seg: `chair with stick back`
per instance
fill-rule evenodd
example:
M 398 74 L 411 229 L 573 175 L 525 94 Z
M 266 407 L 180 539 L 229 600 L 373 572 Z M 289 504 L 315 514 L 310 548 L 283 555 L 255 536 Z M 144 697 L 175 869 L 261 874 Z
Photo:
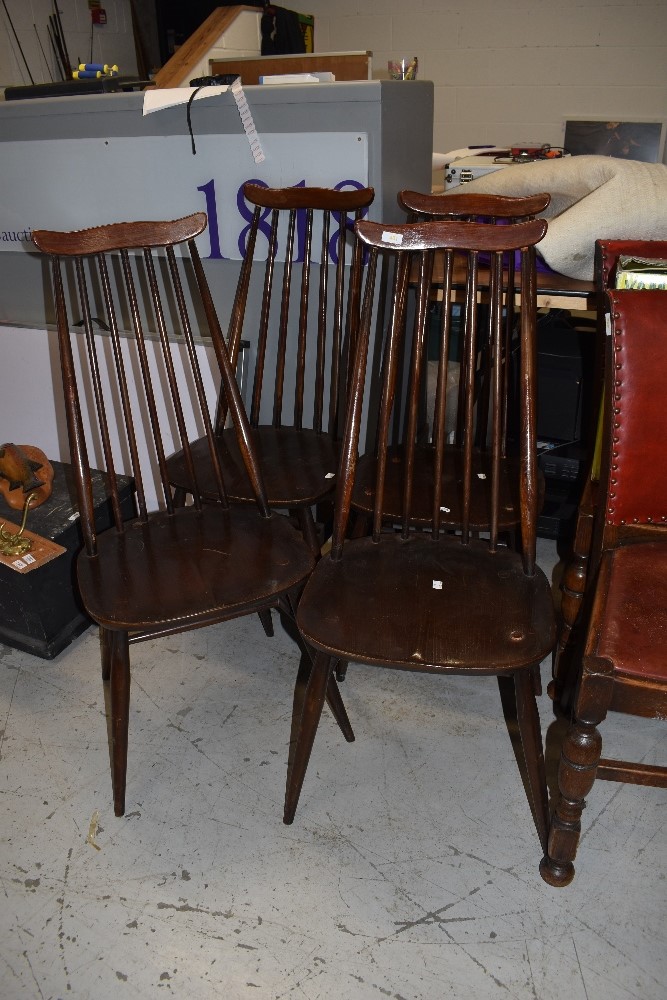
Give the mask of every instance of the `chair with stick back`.
M 250 183 L 244 185 L 244 197 L 253 209 L 229 330 L 229 348 L 232 364 L 236 365 L 243 337 L 249 340 L 256 359 L 251 377 L 250 425 L 263 475 L 269 507 L 288 511 L 298 524 L 314 555 L 318 557 L 322 539 L 318 537 L 313 510 L 332 496 L 337 465 L 340 410 L 345 395 L 347 342 L 359 308 L 359 247 L 350 228 L 374 200 L 372 188 L 346 190 L 300 187 L 273 189 Z M 204 439 L 192 443 L 193 471 L 187 468 L 182 452 L 168 458 L 169 474 L 178 502 L 195 493 L 207 501 L 215 500 L 215 481 Z M 216 417 L 215 432 L 231 503 L 251 503 L 254 496 L 232 428 L 226 427 L 226 403 L 222 396 Z M 261 267 L 264 248 L 267 260 Z
M 66 415 L 84 546 L 77 560 L 77 579 L 85 610 L 100 627 L 102 671 L 109 708 L 114 811 L 121 816 L 125 807 L 130 691 L 130 644 L 276 608 L 290 617 L 314 558 L 298 531 L 287 520 L 270 512 L 248 422 L 194 240 L 207 226 L 203 212 L 170 222 L 119 223 L 71 233 L 35 231 L 35 245 L 51 258 Z M 229 504 L 195 339 L 194 314 L 204 315 L 222 382 L 222 393 L 255 501 L 253 507 Z M 204 431 L 219 503 L 206 506 L 196 493 L 192 506 L 175 507 L 165 461 L 175 428 L 188 468 L 194 464 L 187 437 L 194 411 Z M 89 449 L 106 475 L 115 525 L 98 534 L 93 517 Z M 121 470 L 134 476 L 139 516 L 124 522 L 120 506 L 117 475 Z M 329 691 L 333 711 L 350 737 L 347 720 L 334 684 Z M 79 312 L 82 335 L 75 333 L 77 318 L 68 314 L 68 304 Z M 158 500 L 150 501 L 150 481 L 160 482 Z M 181 401 L 185 383 L 192 409 Z M 109 331 L 108 336 L 94 332 L 96 322 Z
M 316 650 L 287 781 L 284 820 L 293 821 L 332 671 L 339 660 L 420 672 L 513 678 L 533 816 L 544 849 L 548 819 L 543 753 L 533 669 L 551 651 L 554 630 L 552 597 L 548 580 L 536 565 L 537 476 L 535 442 L 535 334 L 536 314 L 533 247 L 546 233 L 546 222 L 535 220 L 509 227 L 446 220 L 390 226 L 361 221 L 356 228 L 370 255 L 338 477 L 331 552 L 318 562 L 303 592 L 296 620 L 307 644 Z M 451 456 L 445 446 L 446 376 L 449 324 L 444 325 L 433 440 L 434 470 L 428 501 L 418 495 L 414 459 L 418 429 L 418 386 L 425 355 L 426 328 L 435 252 L 444 252 L 445 292 L 449 291 L 455 254 L 466 253 L 471 300 L 475 303 L 480 253 L 491 254 L 492 292 L 489 317 L 492 352 L 491 445 L 488 462 L 490 509 L 487 537 L 473 537 L 471 512 L 472 480 L 478 474 L 473 445 L 474 374 L 478 338 L 487 334 L 477 328 L 477 310 L 466 311 L 465 419 L 460 476 L 451 476 L 456 487 L 457 523 L 453 528 L 442 485 Z M 501 543 L 500 472 L 503 440 L 504 382 L 502 375 L 502 254 L 519 249 L 523 291 L 519 308 L 521 391 L 514 396 L 520 433 L 515 474 L 519 482 L 521 547 L 515 550 Z M 364 391 L 379 260 L 392 263 L 390 319 L 379 400 L 377 453 L 372 532 L 368 537 L 347 538 L 363 413 L 368 409 Z M 397 392 L 396 370 L 406 351 L 406 304 L 412 268 L 418 271 L 415 322 L 409 325 L 410 388 L 404 448 L 401 519 L 388 524 L 385 503 L 391 416 Z M 429 510 L 428 526 L 415 524 L 415 503 Z

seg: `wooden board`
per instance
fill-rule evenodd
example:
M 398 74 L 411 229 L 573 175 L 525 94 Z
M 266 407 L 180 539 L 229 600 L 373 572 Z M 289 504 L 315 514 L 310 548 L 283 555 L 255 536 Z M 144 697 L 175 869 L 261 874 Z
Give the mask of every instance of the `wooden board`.
M 27 553 L 6 555 L 0 551 L 0 564 L 4 565 L 17 572 L 26 573 L 38 568 L 67 551 L 65 547 L 25 529 L 20 537 L 29 540 L 32 544 L 30 549 Z M 8 534 L 18 535 L 18 526 L 9 521 L 3 521 L 2 526 Z
M 260 15 L 261 9 L 246 5 L 216 8 L 211 14 L 174 54 L 156 74 L 154 82 L 157 88 L 173 88 L 188 85 L 193 69 L 218 42 L 221 36 L 232 24 L 240 12 L 250 11 Z
M 247 57 L 211 60 L 211 75 L 226 74 L 235 74 L 241 76 L 243 86 L 258 84 L 260 76 L 295 73 L 332 72 L 336 82 L 370 80 L 372 52 L 326 53 L 309 53 L 292 55 Z

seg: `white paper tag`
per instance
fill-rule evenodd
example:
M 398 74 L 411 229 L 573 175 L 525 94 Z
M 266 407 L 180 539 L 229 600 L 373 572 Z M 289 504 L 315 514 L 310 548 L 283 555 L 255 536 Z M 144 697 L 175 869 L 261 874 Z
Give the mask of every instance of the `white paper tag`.
M 231 86 L 231 91 L 238 109 L 242 124 L 248 140 L 253 158 L 256 163 L 261 163 L 266 159 L 258 136 L 253 118 L 244 92 L 241 83 L 241 78 L 239 76 Z
M 387 231 L 382 232 L 382 242 L 398 245 L 402 244 L 403 240 L 403 235 L 399 233 L 395 233 Z

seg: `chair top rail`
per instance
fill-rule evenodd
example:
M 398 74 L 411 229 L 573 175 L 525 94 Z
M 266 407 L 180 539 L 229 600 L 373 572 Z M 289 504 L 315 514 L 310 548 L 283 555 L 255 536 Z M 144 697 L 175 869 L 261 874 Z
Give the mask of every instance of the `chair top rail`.
M 262 208 L 290 210 L 301 209 L 349 211 L 367 207 L 373 202 L 375 193 L 373 188 L 365 188 L 349 190 L 337 190 L 326 188 L 310 187 L 268 188 L 248 181 L 243 188 L 245 199 Z
M 551 195 L 546 192 L 523 197 L 490 194 L 479 192 L 466 192 L 447 194 L 428 194 L 405 189 L 398 193 L 398 204 L 405 211 L 440 217 L 459 216 L 487 216 L 510 219 L 520 219 L 535 215 L 545 210 L 551 201 Z
M 478 223 L 472 227 L 469 222 L 442 220 L 391 225 L 367 221 L 356 222 L 355 229 L 362 241 L 382 249 L 413 251 L 441 250 L 445 249 L 488 252 L 523 249 L 539 242 L 547 232 L 548 223 L 541 219 L 518 223 L 512 226 L 498 226 L 490 224 Z
M 114 223 L 71 232 L 58 232 L 47 230 L 35 230 L 32 234 L 34 243 L 43 253 L 62 256 L 84 256 L 115 251 L 151 247 L 164 247 L 187 241 L 199 235 L 207 227 L 206 213 L 200 212 L 172 221 L 142 221 Z

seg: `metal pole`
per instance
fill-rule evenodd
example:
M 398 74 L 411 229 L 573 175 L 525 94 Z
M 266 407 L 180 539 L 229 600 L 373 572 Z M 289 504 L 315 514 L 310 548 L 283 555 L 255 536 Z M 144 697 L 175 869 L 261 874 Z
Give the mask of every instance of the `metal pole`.
M 11 27 L 19 50 L 26 68 L 31 84 L 35 82 L 30 71 L 27 61 L 19 40 L 10 15 L 5 0 L 2 0 L 3 6 L 9 23 Z

